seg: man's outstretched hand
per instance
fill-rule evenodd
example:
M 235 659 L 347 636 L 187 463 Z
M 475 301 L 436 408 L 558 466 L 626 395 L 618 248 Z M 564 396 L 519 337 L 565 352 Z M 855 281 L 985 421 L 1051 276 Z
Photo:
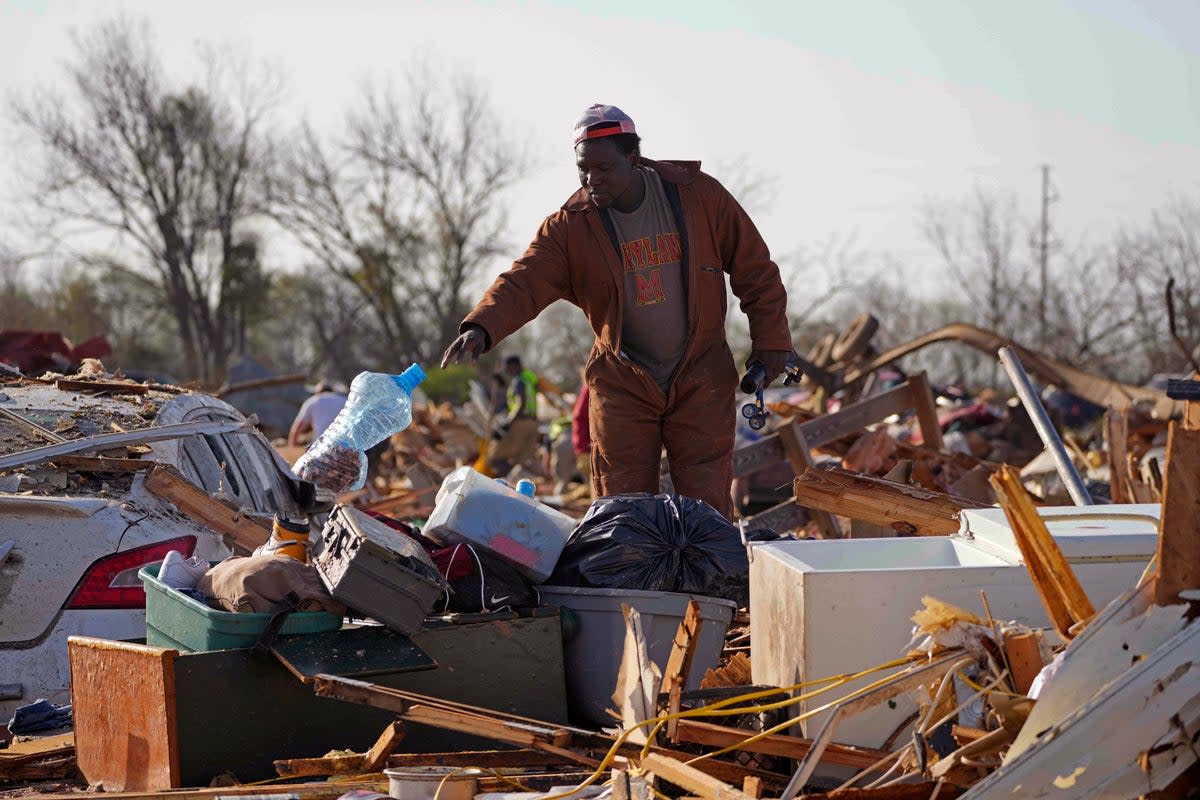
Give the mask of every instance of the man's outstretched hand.
M 747 361 L 747 366 L 757 362 L 762 363 L 765 369 L 766 375 L 764 386 L 768 386 L 785 370 L 791 351 L 779 350 L 753 350 Z
M 487 333 L 481 326 L 471 325 L 459 336 L 450 345 L 445 352 L 440 365 L 443 369 L 449 365 L 461 363 L 466 360 L 474 363 L 487 347 Z

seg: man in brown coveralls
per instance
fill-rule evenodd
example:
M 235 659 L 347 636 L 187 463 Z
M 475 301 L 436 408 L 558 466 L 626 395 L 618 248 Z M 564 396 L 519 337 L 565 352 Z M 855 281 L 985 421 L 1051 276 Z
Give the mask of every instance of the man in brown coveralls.
M 561 298 L 579 306 L 597 335 L 584 372 L 590 395 L 593 485 L 598 496 L 659 490 L 659 461 L 665 445 L 675 492 L 703 500 L 730 517 L 737 369 L 725 336 L 726 276 L 750 324 L 752 351 L 746 364 L 763 363 L 768 384 L 783 371 L 792 348 L 786 316 L 786 293 L 776 264 L 749 216 L 717 181 L 699 170 L 699 162 L 653 161 L 642 157 L 634 122 L 615 106 L 593 105 L 584 112 L 573 131 L 580 187 L 559 210 L 547 217 L 524 255 L 498 277 L 460 327 L 460 335 L 446 350 L 441 366 L 477 358 Z

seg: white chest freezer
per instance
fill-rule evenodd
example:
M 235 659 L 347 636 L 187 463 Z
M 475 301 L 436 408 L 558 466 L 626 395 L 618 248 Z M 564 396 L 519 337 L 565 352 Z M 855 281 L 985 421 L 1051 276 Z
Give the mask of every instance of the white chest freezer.
M 753 683 L 784 686 L 868 668 L 903 655 L 912 633 L 911 615 L 923 607 L 921 598 L 927 594 L 985 617 L 978 591 L 985 590 L 994 617 L 1000 621 L 1015 620 L 1035 628 L 1050 625 L 1001 508 L 964 512 L 960 533 L 955 536 L 843 540 L 781 541 L 753 545 L 750 569 Z M 1098 609 L 1135 584 L 1156 549 L 1158 504 L 1039 508 L 1039 512 L 1079 578 L 1092 604 Z M 902 697 L 891 707 L 872 709 L 839 723 L 835 741 L 878 748 L 916 709 L 914 702 Z M 807 711 L 880 677 L 877 673 L 796 707 L 796 713 Z M 824 718 L 817 715 L 804 728 L 814 732 Z

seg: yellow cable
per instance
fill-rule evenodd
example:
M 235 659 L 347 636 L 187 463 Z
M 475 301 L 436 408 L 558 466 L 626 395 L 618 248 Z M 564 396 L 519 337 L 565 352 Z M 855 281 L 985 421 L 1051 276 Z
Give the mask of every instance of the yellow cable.
M 1000 694 L 1018 698 L 1022 698 L 1027 696 L 1021 694 L 999 689 L 993 689 L 989 690 L 974 681 L 964 673 L 960 671 L 956 674 L 960 678 L 969 686 L 979 692 L 983 692 Z
M 620 733 L 593 773 L 570 791 L 546 796 L 541 800 L 560 800 L 575 795 L 601 778 L 619 753 L 620 749 L 634 732 L 645 726 L 654 725 L 655 734 L 670 720 L 696 717 L 740 715 L 783 708 L 820 694 L 869 674 L 904 665 L 925 656 L 912 656 L 900 658 L 856 672 L 808 681 L 790 686 L 757 691 L 735 696 L 705 707 L 657 716 L 634 724 Z M 739 745 L 701 756 L 685 763 L 690 764 L 707 757 L 730 752 L 747 743 L 752 743 L 824 710 L 823 706 L 757 735 L 750 737 Z M 728 707 L 732 704 L 799 690 L 808 686 L 826 683 L 832 685 L 782 701 L 752 706 Z M 871 689 L 889 680 L 891 675 L 855 692 L 850 696 Z M 648 752 L 649 744 L 641 750 L 643 755 Z M 661 800 L 666 799 L 655 790 Z

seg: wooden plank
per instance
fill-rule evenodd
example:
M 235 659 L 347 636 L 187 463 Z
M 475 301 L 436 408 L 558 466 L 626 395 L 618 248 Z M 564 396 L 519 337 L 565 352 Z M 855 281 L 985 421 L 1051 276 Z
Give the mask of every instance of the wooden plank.
M 1044 666 L 1038 645 L 1039 637 L 1034 633 L 1008 635 L 1004 637 L 1004 647 L 1011 674 L 1014 689 L 1021 694 L 1027 694 L 1034 679 Z
M 249 795 L 260 797 L 293 795 L 302 800 L 336 800 L 344 794 L 355 789 L 384 793 L 388 791 L 390 781 L 384 779 L 349 782 L 287 783 L 275 784 L 255 784 L 169 791 L 129 791 L 103 792 L 104 800 L 169 800 L 182 798 L 188 800 L 215 800 L 220 797 L 231 797 Z M 39 794 L 36 800 L 80 800 L 80 792 L 60 794 Z
M 753 736 L 756 732 L 688 719 L 679 721 L 678 736 L 680 741 L 720 748 L 736 746 Z M 811 749 L 812 740 L 786 735 L 774 734 L 741 746 L 737 749 L 798 760 L 802 759 Z M 821 762 L 832 765 L 864 769 L 872 766 L 889 754 L 885 751 L 836 743 L 830 743 L 821 757 Z
M 359 753 L 350 755 L 277 760 L 273 763 L 279 777 L 287 778 L 310 777 L 325 777 L 337 775 L 351 775 L 377 771 L 364 768 L 365 757 Z
M 77 771 L 76 759 L 73 752 L 66 755 L 27 762 L 0 766 L 0 782 L 7 783 L 58 780 L 76 775 Z
M 794 483 L 796 502 L 811 509 L 816 508 L 893 529 L 902 533 L 922 535 L 944 535 L 957 533 L 960 527 L 958 515 L 966 508 L 979 508 L 983 505 L 942 493 L 836 468 L 825 470 L 810 468 L 799 474 Z
M 1194 401 L 1189 401 L 1185 403 L 1182 422 L 1185 429 L 1190 430 L 1200 430 L 1200 402 Z
M 80 771 L 90 784 L 101 783 L 112 791 L 160 790 L 179 786 L 180 765 L 176 733 L 174 664 L 178 651 L 84 637 L 70 637 L 68 641 L 77 760 Z
M 1200 465 L 1200 430 L 1190 430 L 1173 422 L 1169 427 L 1166 461 L 1166 469 L 1157 552 L 1158 570 L 1155 589 L 1155 602 L 1161 606 L 1184 602 L 1178 597 L 1181 591 L 1200 588 Z
M 640 760 L 643 771 L 651 772 L 656 776 L 708 800 L 755 800 L 738 789 L 695 768 L 673 758 L 652 752 Z
M 911 383 L 907 382 L 867 399 L 852 404 L 834 413 L 814 418 L 797 426 L 803 434 L 809 448 L 819 448 L 845 436 L 861 431 L 869 425 L 913 407 Z
M 1132 478 L 1129 466 L 1128 439 L 1128 416 L 1126 411 L 1110 408 L 1105 411 L 1104 423 L 1105 439 L 1108 455 L 1111 501 L 1115 504 L 1125 504 L 1133 502 Z
M 757 441 L 749 443 L 735 449 L 733 453 L 733 477 L 737 478 L 746 476 L 766 467 L 772 466 L 787 457 L 782 444 L 777 435 L 770 434 Z
M 961 796 L 967 789 L 946 782 L 927 782 L 888 785 L 872 788 L 853 788 L 839 789 L 836 794 L 820 793 L 800 795 L 797 800 L 932 800 L 953 800 Z
M 156 462 L 137 458 L 116 458 L 67 455 L 58 457 L 53 460 L 54 464 L 61 469 L 78 472 L 111 473 L 123 473 L 146 470 L 154 466 Z
M 510 768 L 533 768 L 569 765 L 577 763 L 561 756 L 534 749 L 467 751 L 435 753 L 407 753 L 390 755 L 387 760 L 387 767 L 435 766 L 458 767 L 474 767 L 495 769 Z
M 175 467 L 164 464 L 157 464 L 146 474 L 145 487 L 158 496 L 172 503 L 184 514 L 230 539 L 236 549 L 249 553 L 266 542 L 270 536 L 270 525 L 257 517 L 247 516 L 217 500 L 189 481 Z
M 142 384 L 118 381 L 90 381 L 63 379 L 58 379 L 55 384 L 58 389 L 68 391 L 91 392 L 97 393 L 104 392 L 111 392 L 115 394 L 140 395 L 146 395 L 151 387 Z
M 742 790 L 744 794 L 757 800 L 761 800 L 763 793 L 763 785 L 761 779 L 755 776 L 746 776 L 743 782 Z
M 936 404 L 930 383 L 924 371 L 909 377 L 906 383 L 910 389 L 910 401 L 916 414 L 919 428 L 922 434 L 922 443 L 936 451 L 941 452 L 944 448 Z
M 665 668 L 662 687 L 668 694 L 668 715 L 677 715 L 681 711 L 682 693 L 691 668 L 696 646 L 703 623 L 698 602 L 693 599 L 689 599 L 685 614 L 677 629 Z M 667 725 L 667 738 L 675 741 L 678 719 L 671 719 Z
M 388 758 L 406 735 L 404 724 L 397 720 L 388 725 L 381 734 L 378 740 L 366 754 L 364 758 L 363 768 L 365 772 L 374 772 L 379 771 L 385 766 Z
M 794 473 L 799 476 L 806 470 L 814 466 L 806 436 L 797 425 L 788 425 L 778 430 L 778 435 L 783 445 Z M 808 507 L 810 517 L 814 519 L 824 539 L 835 539 L 842 538 L 841 529 L 836 520 L 824 509 L 815 509 L 803 503 L 797 503 Z
M 797 504 L 794 497 L 769 508 L 746 519 L 747 529 L 766 528 L 781 533 L 793 530 L 804 530 L 812 517 L 808 509 Z
M 522 747 L 544 749 L 549 745 L 561 746 L 570 740 L 569 733 L 565 738 L 561 735 L 562 729 L 550 724 L 519 718 L 482 708 L 469 710 L 459 704 L 387 688 L 365 682 L 322 675 L 313 680 L 314 692 L 319 696 L 364 704 L 391 711 L 408 721 L 485 737 Z

